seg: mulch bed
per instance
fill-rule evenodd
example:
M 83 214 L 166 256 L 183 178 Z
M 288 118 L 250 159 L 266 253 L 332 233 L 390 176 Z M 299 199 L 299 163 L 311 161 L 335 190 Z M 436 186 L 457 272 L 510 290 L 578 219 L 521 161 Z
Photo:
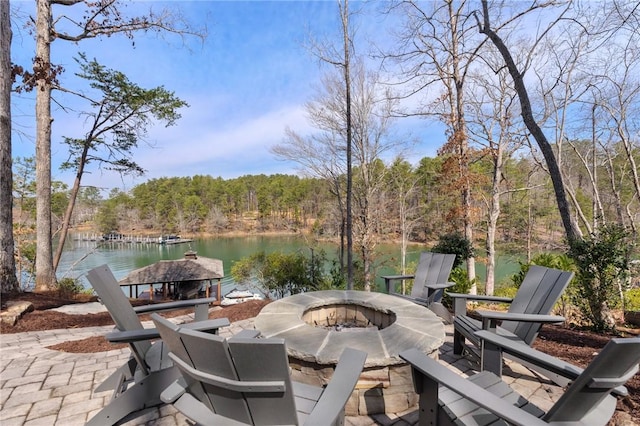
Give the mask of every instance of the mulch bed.
M 34 305 L 35 310 L 24 315 L 14 327 L 3 326 L 0 333 L 14 333 L 53 329 L 113 325 L 113 321 L 107 312 L 94 314 L 72 315 L 46 310 L 52 308 L 71 303 L 82 303 L 93 300 L 86 297 L 72 300 L 61 298 L 55 293 L 47 294 L 26 293 L 11 294 L 1 294 L 3 306 L 8 301 L 22 300 L 29 301 Z M 639 329 L 620 329 L 614 334 L 598 334 L 588 330 L 545 325 L 533 346 L 537 349 L 576 365 L 585 367 L 605 344 L 613 337 L 639 335 Z M 640 424 L 640 372 L 626 384 L 630 395 L 618 401 L 618 412 L 610 424 L 621 424 L 622 420 L 631 418 L 631 424 Z M 214 310 L 210 314 L 210 318 L 226 317 L 232 322 L 255 317 L 269 301 L 250 301 L 237 305 Z M 112 350 L 118 346 L 109 343 L 101 336 L 64 343 L 50 347 L 50 349 L 78 353 L 88 353 Z M 182 315 L 190 310 L 174 311 L 171 315 Z M 131 300 L 135 304 L 145 304 L 149 301 Z

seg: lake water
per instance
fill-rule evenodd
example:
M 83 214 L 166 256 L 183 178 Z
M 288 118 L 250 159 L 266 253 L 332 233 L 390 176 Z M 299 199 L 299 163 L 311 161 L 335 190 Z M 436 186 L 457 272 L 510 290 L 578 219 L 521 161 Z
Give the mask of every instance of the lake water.
M 261 251 L 290 253 L 300 251 L 310 256 L 311 251 L 309 245 L 303 237 L 293 236 L 261 236 L 223 237 L 196 239 L 189 243 L 177 244 L 105 243 L 99 244 L 94 241 L 81 241 L 71 234 L 58 268 L 58 278 L 69 277 L 80 279 L 86 288 L 90 286 L 83 275 L 93 268 L 106 263 L 119 281 L 130 272 L 158 261 L 184 258 L 185 251 L 194 250 L 199 256 L 223 260 L 225 277 L 222 281 L 222 295 L 226 293 L 236 286 L 230 275 L 231 267 L 236 261 Z M 379 276 L 397 273 L 396 269 L 400 264 L 399 258 L 400 250 L 399 245 L 388 244 L 379 246 L 378 268 L 376 282 L 379 287 L 384 284 Z M 497 284 L 504 277 L 514 273 L 519 267 L 516 259 L 504 256 L 498 259 Z M 337 245 L 330 243 L 321 243 L 314 246 L 315 253 L 323 249 L 328 259 L 337 259 Z M 416 261 L 420 252 L 425 249 L 423 245 L 414 245 L 409 250 L 407 262 Z M 478 264 L 478 274 L 481 280 L 484 276 L 484 265 Z

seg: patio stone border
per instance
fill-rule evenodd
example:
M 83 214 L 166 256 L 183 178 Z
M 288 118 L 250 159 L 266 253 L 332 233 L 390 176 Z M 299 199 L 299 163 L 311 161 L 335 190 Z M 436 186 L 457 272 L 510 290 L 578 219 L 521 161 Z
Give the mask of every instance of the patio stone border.
M 418 400 L 413 388 L 410 367 L 397 355 L 407 348 L 415 348 L 437 359 L 439 350 L 445 341 L 445 329 L 441 319 L 428 309 L 398 297 L 375 292 L 329 290 L 298 294 L 275 301 L 267 305 L 254 320 L 254 326 L 265 337 L 285 338 L 293 378 L 309 384 L 322 385 L 327 384 L 345 346 L 361 350 L 368 354 L 364 370 L 354 391 L 345 408 L 347 415 L 368 415 L 380 413 L 399 413 L 415 406 Z M 349 315 L 376 316 L 372 322 L 382 328 L 364 328 L 357 331 L 337 331 L 333 328 L 319 327 L 307 323 L 304 318 L 310 318 L 305 313 L 314 310 L 322 311 L 325 306 L 330 313 L 336 305 L 338 310 L 344 309 L 344 305 L 357 305 L 367 308 Z
M 444 326 L 440 318 L 426 308 L 398 297 L 375 292 L 329 290 L 299 294 L 274 301 L 263 308 L 254 321 L 255 327 L 266 337 L 280 337 L 285 339 L 290 356 L 305 361 L 313 361 L 319 364 L 335 364 L 344 348 L 348 346 L 368 353 L 365 367 L 405 364 L 398 355 L 401 351 L 414 347 L 426 354 L 430 354 L 437 350 L 444 342 L 445 336 Z M 303 315 L 307 311 L 324 305 L 352 304 L 361 305 L 372 309 L 395 314 L 395 321 L 381 330 L 370 330 L 353 333 L 340 332 L 312 326 L 303 321 Z

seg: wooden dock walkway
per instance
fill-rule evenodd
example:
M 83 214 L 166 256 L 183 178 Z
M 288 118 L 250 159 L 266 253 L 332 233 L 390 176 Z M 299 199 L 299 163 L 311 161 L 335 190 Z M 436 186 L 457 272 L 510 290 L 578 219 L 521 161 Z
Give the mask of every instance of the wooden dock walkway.
M 102 235 L 98 234 L 82 234 L 76 237 L 76 240 L 83 241 L 92 241 L 110 243 L 135 244 L 165 244 L 169 245 L 176 244 L 188 243 L 193 241 L 193 239 L 181 238 L 178 236 L 163 236 L 155 237 L 135 235 L 111 234 Z

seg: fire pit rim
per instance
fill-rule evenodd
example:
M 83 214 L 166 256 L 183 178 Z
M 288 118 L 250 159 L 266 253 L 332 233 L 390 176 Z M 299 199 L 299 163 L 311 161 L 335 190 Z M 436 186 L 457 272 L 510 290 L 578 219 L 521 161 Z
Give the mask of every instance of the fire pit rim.
M 368 352 L 366 367 L 405 364 L 398 355 L 402 350 L 415 347 L 427 354 L 434 352 L 444 343 L 445 334 L 443 322 L 432 312 L 426 308 L 401 298 L 381 293 L 346 290 L 326 290 L 293 295 L 270 303 L 255 317 L 254 326 L 266 337 L 280 337 L 285 339 L 289 355 L 297 359 L 324 364 L 335 364 L 345 345 Z M 375 310 L 392 312 L 395 316 L 395 321 L 384 329 L 362 333 L 361 337 L 315 327 L 306 323 L 302 317 L 308 309 L 334 304 L 358 304 Z M 377 339 L 371 336 L 377 332 Z

